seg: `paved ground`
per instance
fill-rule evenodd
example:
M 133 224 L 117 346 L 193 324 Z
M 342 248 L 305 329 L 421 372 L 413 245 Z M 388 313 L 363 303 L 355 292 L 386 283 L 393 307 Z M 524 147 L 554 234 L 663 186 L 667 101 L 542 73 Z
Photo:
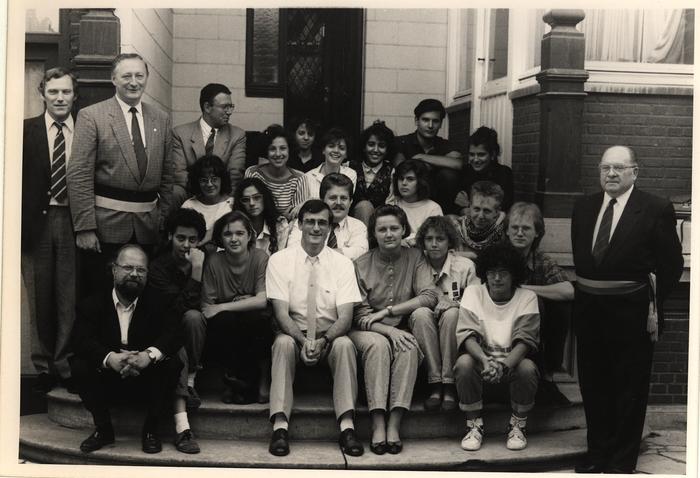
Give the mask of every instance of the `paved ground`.
M 682 475 L 686 475 L 686 432 L 683 430 L 659 430 L 650 434 L 642 444 L 642 451 L 638 460 L 637 469 L 637 474 L 651 474 Z M 556 473 L 573 472 L 573 469 L 563 469 Z

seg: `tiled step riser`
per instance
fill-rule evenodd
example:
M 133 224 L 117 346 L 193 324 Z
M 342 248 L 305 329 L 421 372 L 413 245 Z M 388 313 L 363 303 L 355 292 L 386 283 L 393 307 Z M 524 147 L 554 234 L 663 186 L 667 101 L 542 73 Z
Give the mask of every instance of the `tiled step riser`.
M 190 422 L 197 435 L 204 438 L 237 439 L 267 439 L 272 431 L 267 410 L 256 410 L 244 411 L 240 409 L 230 411 L 202 409 L 190 416 Z M 461 412 L 436 412 L 412 411 L 406 414 L 402 424 L 402 438 L 436 438 L 452 436 L 459 437 L 464 433 L 465 419 Z M 299 411 L 292 414 L 289 433 L 296 439 L 309 440 L 333 440 L 337 438 L 338 430 L 333 412 Z M 528 421 L 529 433 L 585 428 L 585 421 L 581 407 L 576 406 L 564 409 L 534 410 Z M 49 404 L 49 417 L 56 423 L 71 428 L 92 428 L 92 416 L 78 403 L 51 400 Z M 143 413 L 131 410 L 118 409 L 112 412 L 113 422 L 119 433 L 138 433 L 143 422 Z M 506 429 L 510 413 L 504 409 L 488 410 L 484 415 L 486 434 L 502 434 Z M 356 427 L 362 438 L 368 438 L 371 425 L 367 409 L 360 409 L 356 418 Z M 170 420 L 164 420 L 163 429 L 168 430 L 171 425 Z

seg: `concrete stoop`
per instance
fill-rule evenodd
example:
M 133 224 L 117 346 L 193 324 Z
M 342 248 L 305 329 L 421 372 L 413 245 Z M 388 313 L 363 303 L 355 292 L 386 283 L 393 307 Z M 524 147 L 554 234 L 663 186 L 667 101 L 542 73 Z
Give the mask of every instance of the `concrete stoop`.
M 290 454 L 285 457 L 275 457 L 269 454 L 267 440 L 198 439 L 203 452 L 194 456 L 178 453 L 170 441 L 170 436 L 163 436 L 164 444 L 162 453 L 148 455 L 141 452 L 139 436 L 117 434 L 116 443 L 88 455 L 79 451 L 79 444 L 90 433 L 90 429 L 72 429 L 58 425 L 50 420 L 46 414 L 22 416 L 20 430 L 20 456 L 32 463 L 196 467 L 346 469 L 423 470 L 541 471 L 561 468 L 582 456 L 585 450 L 585 429 L 532 434 L 528 436 L 528 447 L 521 451 L 510 451 L 505 448 L 505 435 L 487 436 L 481 450 L 474 452 L 463 451 L 459 445 L 462 435 L 449 438 L 407 439 L 401 454 L 377 456 L 371 453 L 365 440 L 365 454 L 360 457 L 351 457 L 342 453 L 335 440 L 323 441 L 295 439 L 294 434 L 290 436 Z

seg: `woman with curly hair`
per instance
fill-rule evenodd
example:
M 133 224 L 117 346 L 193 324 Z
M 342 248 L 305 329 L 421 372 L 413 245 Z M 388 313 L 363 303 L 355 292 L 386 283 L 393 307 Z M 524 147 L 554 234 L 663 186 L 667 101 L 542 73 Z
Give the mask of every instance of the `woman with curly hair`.
M 460 313 L 456 331 L 457 345 L 462 353 L 457 360 L 454 369 L 461 410 L 466 413 L 467 430 L 460 447 L 468 451 L 479 450 L 483 439 L 482 396 L 484 389 L 502 394 L 509 390 L 512 409 L 506 445 L 509 450 L 521 450 L 527 446 L 525 431 L 528 412 L 533 408 L 538 384 L 538 369 L 531 357 L 538 348 L 540 319 L 536 293 L 520 287 L 525 277 L 525 266 L 521 253 L 508 243 L 491 246 L 480 254 L 476 263 L 476 272 L 482 284 L 469 286 L 465 291 L 460 306 Z
M 312 199 L 320 199 L 320 186 L 323 179 L 327 174 L 334 173 L 338 173 L 343 174 L 351 179 L 354 190 L 358 174 L 345 163 L 348 158 L 350 146 L 350 141 L 348 136 L 341 128 L 331 128 L 321 139 L 319 146 L 324 159 L 323 163 L 317 167 L 305 173 L 306 188 L 306 192 L 305 200 Z
M 286 218 L 278 213 L 271 192 L 259 178 L 249 177 L 242 180 L 239 184 L 234 194 L 233 210 L 244 212 L 249 218 L 255 232 L 256 242 L 256 247 L 263 250 L 270 255 L 286 247 L 289 227 L 289 223 Z
M 292 150 L 288 164 L 290 167 L 305 173 L 319 166 L 323 161 L 323 157 L 315 146 L 315 140 L 319 132 L 319 125 L 313 120 L 309 118 L 296 118 L 291 121 L 290 136 L 293 140 L 292 145 Z
M 376 454 L 399 454 L 403 448 L 399 433 L 403 415 L 410 407 L 417 371 L 422 355 L 415 337 L 406 328 L 407 317 L 420 307 L 434 308 L 439 297 L 433 285 L 430 270 L 419 249 L 401 247 L 401 240 L 411 231 L 403 209 L 393 205 L 382 205 L 371 216 L 368 232 L 371 250 L 355 261 L 355 268 L 362 301 L 354 310 L 354 327 L 348 334 L 358 351 L 364 371 L 368 405 L 372 423 L 372 435 L 370 449 Z

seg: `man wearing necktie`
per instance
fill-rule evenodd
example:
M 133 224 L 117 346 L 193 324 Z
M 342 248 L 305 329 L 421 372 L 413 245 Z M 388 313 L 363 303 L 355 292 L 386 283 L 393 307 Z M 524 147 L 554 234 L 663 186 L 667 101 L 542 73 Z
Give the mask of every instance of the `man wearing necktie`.
M 200 157 L 212 154 L 222 159 L 230 176 L 233 192 L 244 175 L 246 157 L 246 132 L 228 122 L 235 108 L 231 96 L 231 92 L 224 84 L 210 83 L 201 89 L 199 102 L 202 115 L 198 120 L 175 127 L 173 133 L 172 159 L 174 170 L 174 182 L 173 201 L 174 207 L 178 207 L 193 193 L 187 190 L 189 169 Z
M 584 197 L 573 208 L 571 231 L 574 261 L 577 277 L 575 295 L 575 322 L 579 379 L 587 423 L 588 454 L 585 461 L 576 466 L 576 471 L 584 473 L 632 473 L 636 467 L 646 409 L 654 343 L 663 327 L 663 301 L 677 283 L 683 270 L 682 250 L 676 231 L 676 224 L 673 205 L 667 200 L 641 191 L 634 186 L 640 169 L 632 148 L 614 145 L 605 151 L 599 164 L 600 182 L 603 192 Z
M 128 242 L 141 244 L 148 253 L 159 238 L 159 228 L 170 209 L 172 190 L 172 169 L 168 159 L 172 136 L 169 116 L 159 109 L 142 101 L 148 78 L 148 66 L 139 54 L 129 53 L 117 55 L 112 66 L 112 82 L 116 90 L 114 97 L 81 109 L 77 118 L 73 157 L 67 168 L 68 193 L 76 234 L 76 244 L 81 251 L 82 267 L 86 273 L 81 285 L 90 292 L 109 282 L 106 265 L 120 246 Z
M 357 390 L 356 348 L 346 335 L 351 325 L 354 304 L 361 300 L 360 294 L 351 260 L 325 246 L 333 216 L 329 205 L 317 199 L 307 201 L 300 209 L 298 220 L 302 235 L 300 244 L 281 250 L 270 257 L 266 274 L 267 297 L 271 300 L 275 319 L 280 330 L 273 342 L 270 400 L 270 417 L 273 427 L 269 450 L 272 455 L 283 456 L 289 453 L 288 428 L 293 402 L 293 385 L 297 360 L 306 366 L 313 366 L 322 361 L 326 361 L 333 375 L 333 399 L 335 412 L 341 433 L 339 439 L 340 449 L 352 456 L 360 456 L 364 450 L 355 433 L 353 420 Z
M 22 274 L 27 288 L 29 301 L 33 309 L 31 329 L 31 358 L 37 373 L 37 390 L 45 393 L 51 389 L 58 379 L 72 391 L 70 368 L 67 362 L 69 339 L 74 320 L 76 284 L 76 253 L 66 187 L 66 165 L 71 157 L 74 127 L 71 111 L 77 95 L 77 79 L 68 69 L 58 67 L 46 71 L 38 89 L 46 107 L 42 115 L 25 120 L 23 140 L 22 215 Z

